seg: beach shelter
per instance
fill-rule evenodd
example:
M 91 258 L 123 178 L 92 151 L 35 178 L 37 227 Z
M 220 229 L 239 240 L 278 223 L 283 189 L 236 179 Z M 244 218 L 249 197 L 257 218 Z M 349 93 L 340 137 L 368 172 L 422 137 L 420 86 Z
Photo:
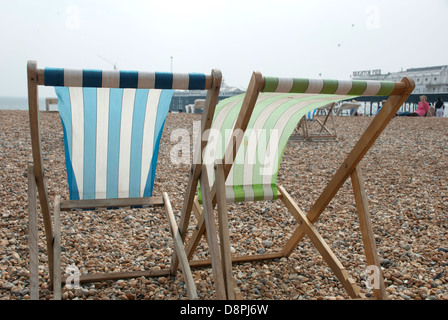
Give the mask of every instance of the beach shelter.
M 347 111 L 349 116 L 353 116 L 357 115 L 357 111 L 361 105 L 362 104 L 355 101 L 346 101 L 348 102 L 344 102 L 339 105 L 337 111 L 337 116 L 343 116 Z
M 38 69 L 36 61 L 29 61 L 27 65 L 29 110 L 33 163 L 28 169 L 29 215 L 31 299 L 38 299 L 38 258 L 37 193 L 39 197 L 44 226 L 50 276 L 55 298 L 60 298 L 62 280 L 60 263 L 61 243 L 60 211 L 73 210 L 114 209 L 121 208 L 164 207 L 176 254 L 179 257 L 189 299 L 197 299 L 197 293 L 168 194 L 153 196 L 153 191 L 160 140 L 174 90 L 207 90 L 206 106 L 212 108 L 217 101 L 222 77 L 218 70 L 213 70 L 211 74 L 147 72 L 115 70 L 111 71 L 53 68 Z M 64 133 L 65 159 L 70 199 L 64 200 L 58 195 L 51 210 L 44 174 L 39 122 L 38 86 L 54 86 L 58 99 L 58 107 Z M 79 275 L 80 283 L 116 279 L 170 275 L 170 269 L 150 270 Z
M 363 180 L 358 164 L 415 87 L 412 79 L 405 78 L 400 82 L 358 81 L 265 77 L 259 72 L 253 72 L 246 94 L 221 101 L 214 110 L 205 110 L 200 160 L 193 164 L 190 179 L 182 209 L 179 225 L 183 240 L 185 238 L 192 210 L 197 214 L 197 225 L 186 243 L 186 254 L 191 260 L 201 238 L 205 233 L 211 259 L 190 261 L 190 266 L 206 266 L 211 264 L 218 299 L 234 299 L 240 297 L 232 276 L 232 263 L 238 263 L 289 257 L 306 234 L 352 298 L 361 298 L 360 290 L 331 248 L 313 225 L 347 179 L 351 179 L 367 262 L 374 275 L 373 295 L 378 299 L 386 299 L 386 294 L 371 224 Z M 387 101 L 377 116 L 373 119 L 307 213 L 303 212 L 285 188 L 277 184 L 277 173 L 285 146 L 298 121 L 309 112 L 320 107 L 343 100 L 351 99 L 357 96 L 389 96 Z M 262 201 L 281 201 L 298 223 L 295 230 L 279 252 L 250 255 L 230 254 L 228 218 L 226 211 L 228 202 Z M 214 214 L 215 206 L 217 210 L 217 221 Z M 218 130 L 218 135 L 208 128 Z M 230 130 L 231 134 L 225 134 L 226 130 Z M 175 260 L 171 266 L 177 267 Z

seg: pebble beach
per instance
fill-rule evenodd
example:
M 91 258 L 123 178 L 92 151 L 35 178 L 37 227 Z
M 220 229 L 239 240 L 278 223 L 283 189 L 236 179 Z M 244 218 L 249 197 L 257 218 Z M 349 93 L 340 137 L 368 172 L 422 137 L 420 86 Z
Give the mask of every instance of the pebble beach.
M 389 300 L 448 300 L 448 118 L 394 117 L 360 163 L 377 247 Z M 135 209 L 62 212 L 62 269 L 73 264 L 83 273 L 163 269 L 169 268 L 174 247 L 164 209 Z M 0 109 L 0 300 L 30 300 L 29 281 L 27 168 L 32 162 L 28 111 Z M 233 265 L 234 280 L 243 298 L 249 300 L 330 300 L 349 299 L 348 293 L 306 236 L 288 258 Z M 308 211 L 373 118 L 361 116 L 357 117 L 335 117 L 337 139 L 325 141 L 290 140 L 285 150 L 278 176 L 278 184 L 285 188 L 304 212 Z M 260 254 L 278 252 L 296 229 L 297 222 L 280 201 L 273 202 L 229 203 L 228 208 L 232 253 L 236 255 Z M 366 262 L 350 178 L 342 187 L 316 222 L 316 227 L 366 297 L 373 294 L 366 284 Z M 139 278 L 81 284 L 81 288 L 61 290 L 63 300 L 175 300 L 188 298 L 181 271 L 174 277 Z M 189 176 L 190 164 L 173 164 L 170 160 L 170 150 L 177 142 L 169 138 L 174 129 L 183 128 L 193 133 L 193 121 L 200 121 L 201 115 L 169 113 L 161 142 L 154 189 L 154 196 L 167 192 L 178 221 Z M 62 126 L 57 112 L 40 112 L 43 160 L 49 198 L 52 205 L 56 194 L 68 200 L 68 187 L 66 178 Z M 39 282 L 41 300 L 52 300 L 42 216 L 39 216 Z M 192 269 L 200 300 L 211 300 L 216 298 L 211 267 Z M 203 237 L 193 259 L 209 258 L 207 243 Z M 194 228 L 196 220 L 192 214 L 188 237 Z

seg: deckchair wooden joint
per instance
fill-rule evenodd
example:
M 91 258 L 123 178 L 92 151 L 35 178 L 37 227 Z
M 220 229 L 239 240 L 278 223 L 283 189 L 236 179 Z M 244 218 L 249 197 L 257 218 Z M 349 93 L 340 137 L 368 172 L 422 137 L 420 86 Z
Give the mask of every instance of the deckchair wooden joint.
M 77 210 L 98 209 L 133 207 L 162 207 L 165 203 L 162 196 L 157 196 L 153 197 L 131 198 L 102 199 L 92 200 L 67 200 L 61 201 L 60 208 L 61 211 Z

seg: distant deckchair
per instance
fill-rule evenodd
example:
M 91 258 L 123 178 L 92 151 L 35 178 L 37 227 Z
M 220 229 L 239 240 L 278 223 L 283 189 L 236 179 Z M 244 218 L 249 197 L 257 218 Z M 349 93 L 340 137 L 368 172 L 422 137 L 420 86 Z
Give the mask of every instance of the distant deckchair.
M 301 137 L 306 140 L 333 140 L 337 138 L 336 127 L 334 121 L 333 114 L 336 103 L 334 102 L 327 105 L 313 110 L 307 113 L 299 122 L 290 138 L 293 139 Z M 319 119 L 323 117 L 323 119 Z M 330 118 L 330 122 L 328 121 Z
M 33 157 L 33 165 L 28 168 L 29 190 L 30 238 L 30 267 L 31 299 L 38 299 L 37 212 L 36 195 L 38 191 L 44 224 L 50 276 L 55 298 L 60 299 L 62 281 L 60 259 L 61 250 L 60 211 L 121 208 L 164 207 L 174 244 L 174 251 L 180 259 L 188 297 L 196 300 L 197 294 L 168 194 L 164 191 L 162 196 L 152 196 L 160 139 L 174 89 L 191 90 L 207 90 L 206 105 L 213 107 L 217 100 L 221 82 L 221 73 L 215 69 L 211 75 L 193 73 L 187 74 L 178 74 L 154 72 L 83 70 L 52 68 L 38 69 L 35 61 L 29 61 L 27 66 L 29 110 Z M 53 226 L 45 180 L 41 149 L 38 103 L 38 89 L 39 85 L 55 87 L 59 102 L 59 110 L 64 132 L 65 156 L 70 200 L 61 200 L 60 195 L 56 196 L 54 204 Z M 79 282 L 88 282 L 139 277 L 170 275 L 170 269 L 88 274 L 80 276 Z
M 58 99 L 56 98 L 46 98 L 45 103 L 46 101 L 46 111 L 50 111 L 50 105 L 54 105 L 53 104 L 57 105 L 58 103 Z
M 351 178 L 368 265 L 377 270 L 373 292 L 376 299 L 385 299 L 386 295 L 369 214 L 362 176 L 358 164 L 402 104 L 411 93 L 415 85 L 411 79 L 404 78 L 401 82 L 338 81 L 328 80 L 288 79 L 264 77 L 258 72 L 254 72 L 245 95 L 233 97 L 220 102 L 214 111 L 208 111 L 203 119 L 209 121 L 213 114 L 213 123 L 208 122 L 202 129 L 215 128 L 221 133 L 220 140 L 215 133 L 207 146 L 201 145 L 204 157 L 193 165 L 179 224 L 182 236 L 185 237 L 192 209 L 197 215 L 197 224 L 186 245 L 187 257 L 191 259 L 203 234 L 206 233 L 210 255 L 209 260 L 192 260 L 190 266 L 207 266 L 211 264 L 218 299 L 234 299 L 239 297 L 232 275 L 232 263 L 256 261 L 287 257 L 292 253 L 304 236 L 308 235 L 313 244 L 323 257 L 352 298 L 362 298 L 360 291 L 332 250 L 313 225 L 347 179 Z M 324 105 L 346 99 L 366 95 L 390 96 L 382 110 L 372 121 L 306 215 L 283 187 L 277 185 L 276 178 L 285 145 L 296 124 L 307 112 Z M 281 251 L 267 254 L 231 256 L 226 201 L 239 202 L 280 199 L 299 224 Z M 274 155 L 271 167 L 260 161 L 269 154 Z M 264 134 L 267 139 L 257 141 L 257 134 Z M 218 212 L 218 223 L 216 224 L 214 213 L 215 205 Z M 261 151 L 262 156 L 258 158 L 253 154 Z M 195 195 L 200 180 L 200 193 Z M 230 128 L 231 134 L 224 134 Z

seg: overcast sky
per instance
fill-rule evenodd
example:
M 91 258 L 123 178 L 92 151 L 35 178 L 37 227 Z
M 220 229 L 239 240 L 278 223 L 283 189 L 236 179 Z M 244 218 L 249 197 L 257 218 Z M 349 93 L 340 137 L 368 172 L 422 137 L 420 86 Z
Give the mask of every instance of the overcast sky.
M 413 67 L 422 67 L 448 64 L 448 0 L 293 0 L 223 0 L 155 1 L 119 0 L 87 0 L 83 1 L 47 0 L 0 0 L 0 96 L 26 96 L 26 60 L 36 60 L 39 67 L 56 67 L 98 69 L 113 69 L 114 63 L 120 70 L 171 71 L 171 61 L 174 72 L 196 72 L 209 73 L 213 68 L 221 69 L 226 84 L 245 89 L 253 71 L 258 70 L 268 76 L 350 79 L 353 71 L 380 69 L 385 73 Z M 52 95 L 45 87 L 41 96 Z

